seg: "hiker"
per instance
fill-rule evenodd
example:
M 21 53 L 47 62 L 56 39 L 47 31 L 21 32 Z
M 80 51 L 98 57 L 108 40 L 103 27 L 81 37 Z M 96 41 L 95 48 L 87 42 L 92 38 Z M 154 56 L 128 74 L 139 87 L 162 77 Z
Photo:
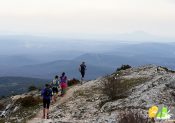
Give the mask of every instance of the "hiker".
M 55 104 L 56 100 L 56 99 L 58 95 L 59 89 L 59 77 L 56 75 L 54 79 L 51 83 L 53 96 L 53 101 Z
M 49 84 L 46 84 L 44 89 L 42 90 L 41 95 L 43 98 L 43 118 L 45 119 L 49 119 L 49 114 L 48 116 L 49 112 L 50 102 L 52 98 L 52 91 Z
M 82 62 L 82 63 L 79 68 L 79 70 L 81 74 L 81 85 L 83 80 L 84 79 L 85 73 L 86 69 L 87 71 L 86 67 L 85 62 Z
M 65 72 L 63 72 L 61 77 L 60 78 L 61 93 L 61 96 L 64 96 L 65 92 L 66 94 L 67 82 L 67 75 L 66 77 Z

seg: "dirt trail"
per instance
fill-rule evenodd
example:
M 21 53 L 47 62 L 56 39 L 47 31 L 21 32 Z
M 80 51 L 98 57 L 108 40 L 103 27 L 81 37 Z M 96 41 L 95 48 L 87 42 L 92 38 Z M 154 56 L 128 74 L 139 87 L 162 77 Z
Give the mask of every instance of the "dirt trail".
M 68 90 L 64 96 L 65 97 L 58 97 L 57 102 L 51 105 L 50 108 L 50 112 L 56 108 L 56 106 L 60 105 L 64 103 L 68 100 L 69 100 L 70 97 L 72 97 L 75 91 L 81 87 L 79 85 L 75 85 L 77 86 L 74 86 L 68 89 Z M 42 119 L 43 113 L 43 109 L 41 109 L 36 116 L 37 117 L 35 117 L 32 119 L 26 122 L 29 123 L 42 123 L 47 122 L 45 123 L 49 122 L 53 122 L 52 121 L 51 119 L 45 120 L 47 119 Z

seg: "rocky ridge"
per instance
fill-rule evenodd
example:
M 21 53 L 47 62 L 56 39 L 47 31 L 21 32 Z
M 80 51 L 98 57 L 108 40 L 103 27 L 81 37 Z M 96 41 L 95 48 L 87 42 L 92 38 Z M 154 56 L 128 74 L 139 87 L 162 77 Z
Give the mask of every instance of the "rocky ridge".
M 141 81 L 143 80 L 139 78 L 144 78 L 144 82 L 141 82 L 137 85 L 133 87 L 129 90 L 129 94 L 126 98 L 122 98 L 117 100 L 109 100 L 109 97 L 102 93 L 102 82 L 105 81 L 105 78 L 101 78 L 87 82 L 85 84 L 74 87 L 70 88 L 67 93 L 68 97 L 65 97 L 66 99 L 60 103 L 61 99 L 59 98 L 57 103 L 54 104 L 54 108 L 51 108 L 50 119 L 48 120 L 44 120 L 40 118 L 35 117 L 32 122 L 39 123 L 79 123 L 117 123 L 119 120 L 122 112 L 131 111 L 140 113 L 143 117 L 148 118 L 148 111 L 150 107 L 154 105 L 158 106 L 160 105 L 164 105 L 170 108 L 175 109 L 175 99 L 174 95 L 175 83 L 175 73 L 164 68 L 154 65 L 146 65 L 140 67 L 127 69 L 110 75 L 112 77 L 119 77 L 123 79 L 136 79 Z M 30 123 L 32 121 L 27 121 Z

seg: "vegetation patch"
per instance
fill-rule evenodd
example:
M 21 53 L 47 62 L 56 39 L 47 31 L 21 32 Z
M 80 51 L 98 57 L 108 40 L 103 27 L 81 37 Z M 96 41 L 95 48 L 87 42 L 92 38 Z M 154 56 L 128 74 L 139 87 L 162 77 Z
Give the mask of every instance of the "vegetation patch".
M 82 89 L 78 90 L 75 92 L 74 93 L 74 97 L 81 97 L 90 98 L 94 96 L 96 94 L 101 94 L 101 88 L 99 87 L 93 86 L 90 88 Z
M 144 117 L 138 113 L 135 113 L 130 111 L 128 112 L 127 112 L 120 114 L 121 119 L 120 119 L 118 123 L 155 123 L 155 122 L 153 119 L 152 121 L 149 119 Z
M 167 72 L 175 73 L 175 71 L 173 70 L 168 69 L 167 67 L 162 67 L 161 65 L 161 68 L 165 70 Z
M 22 105 L 20 106 L 27 107 L 32 107 L 38 105 L 42 102 L 42 99 L 39 97 L 27 96 L 23 98 L 20 98 L 15 102 Z
M 33 86 L 29 86 L 28 90 L 29 92 L 32 91 L 39 90 L 36 86 L 32 85 Z
M 102 93 L 108 96 L 111 100 L 115 100 L 125 98 L 128 96 L 128 92 L 131 88 L 140 84 L 146 81 L 147 80 L 149 79 L 147 78 L 137 78 L 125 79 L 118 77 L 106 77 L 106 81 L 105 79 L 102 83 Z
M 117 68 L 117 71 L 125 70 L 131 68 L 133 68 L 129 65 L 123 65 L 119 68 Z
M 5 120 L 4 119 L 0 119 L 0 123 L 5 123 Z
M 36 116 L 36 115 L 40 109 L 40 107 L 41 106 L 37 105 L 32 107 L 29 107 L 25 108 L 27 107 L 20 108 L 15 112 L 11 114 L 9 119 L 7 119 L 5 120 L 11 123 L 17 123 L 20 117 L 21 121 L 21 123 L 26 123 L 26 120 L 27 122 L 30 118 L 31 119 Z
M 138 78 L 134 78 L 126 79 L 122 79 L 121 82 L 130 89 L 131 88 L 133 87 L 141 84 L 144 83 L 150 79 L 146 77 L 140 77 Z
M 14 123 L 18 122 L 19 118 L 18 120 L 18 116 L 20 118 L 20 122 L 24 123 L 30 119 L 34 117 L 35 117 L 39 110 L 40 110 L 41 106 L 42 99 L 39 97 L 27 96 L 23 98 L 19 98 L 18 101 L 17 99 L 14 105 L 20 108 L 14 112 L 10 114 L 10 118 L 6 119 L 5 120 L 11 123 L 15 122 Z
M 0 109 L 1 111 L 4 107 L 4 106 L 1 102 L 0 104 Z
M 68 81 L 68 86 L 72 86 L 80 83 L 81 82 L 77 79 L 73 78 L 73 79 Z

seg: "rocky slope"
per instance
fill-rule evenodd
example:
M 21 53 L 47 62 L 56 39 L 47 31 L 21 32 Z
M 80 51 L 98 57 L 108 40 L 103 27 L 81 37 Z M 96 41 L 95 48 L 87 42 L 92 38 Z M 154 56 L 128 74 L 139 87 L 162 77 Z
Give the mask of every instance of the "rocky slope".
M 73 87 L 69 89 L 65 97 L 58 99 L 57 103 L 52 106 L 49 120 L 44 120 L 37 116 L 28 122 L 31 123 L 43 123 L 41 122 L 50 123 L 60 122 L 73 123 L 114 123 L 118 122 L 120 118 L 122 113 L 129 111 L 135 112 L 140 114 L 147 119 L 148 115 L 148 111 L 151 106 L 156 105 L 156 106 L 163 105 L 167 106 L 170 109 L 175 109 L 175 99 L 174 95 L 175 83 L 175 73 L 172 71 L 165 69 L 167 68 L 160 67 L 153 65 L 147 65 L 136 68 L 132 68 L 125 70 L 120 71 L 109 76 L 114 78 L 119 77 L 124 80 L 131 81 L 137 81 L 137 84 L 128 90 L 128 94 L 125 98 L 121 98 L 114 100 L 110 100 L 108 96 L 107 96 L 102 92 L 103 84 L 102 84 L 105 80 L 105 78 L 100 78 L 96 80 L 90 81 L 82 85 L 78 85 Z

